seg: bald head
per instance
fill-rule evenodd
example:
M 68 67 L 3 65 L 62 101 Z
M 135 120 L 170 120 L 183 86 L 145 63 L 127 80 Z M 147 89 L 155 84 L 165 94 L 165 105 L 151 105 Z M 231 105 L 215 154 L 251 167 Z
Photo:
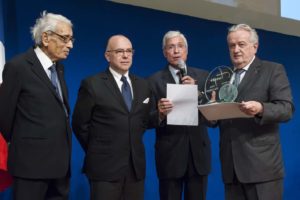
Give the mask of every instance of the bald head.
M 132 64 L 133 51 L 132 44 L 128 38 L 122 35 L 115 35 L 111 37 L 110 37 L 107 44 L 105 55 L 106 60 L 109 62 L 111 68 L 120 74 L 124 74 L 127 73 Z
M 110 37 L 107 43 L 106 51 L 114 50 L 115 49 L 121 48 L 123 47 L 119 46 L 123 44 L 130 45 L 130 48 L 132 48 L 132 45 L 130 41 L 126 36 L 122 35 L 114 35 Z

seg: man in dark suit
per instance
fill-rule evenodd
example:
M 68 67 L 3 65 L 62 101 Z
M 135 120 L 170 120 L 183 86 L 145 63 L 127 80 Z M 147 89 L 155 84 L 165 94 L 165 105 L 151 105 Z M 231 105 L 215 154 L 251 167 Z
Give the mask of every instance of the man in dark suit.
M 73 38 L 72 25 L 71 21 L 61 15 L 46 13 L 45 10 L 32 29 L 32 35 L 35 42 L 34 48 L 30 48 L 27 52 L 17 56 L 5 64 L 3 75 L 3 83 L 0 89 L 0 128 L 5 138 L 9 143 L 8 167 L 9 171 L 14 177 L 13 188 L 14 200 L 23 199 L 37 200 L 46 199 L 58 199 L 63 200 L 68 199 L 70 170 L 71 148 L 71 131 L 69 121 L 69 107 L 68 102 L 67 89 L 64 78 L 64 70 L 63 66 L 59 61 L 67 58 L 70 50 L 73 46 Z M 50 70 L 56 70 L 55 74 Z
M 86 154 L 83 170 L 89 179 L 91 191 L 91 199 L 96 200 L 100 200 L 104 199 L 111 200 L 140 200 L 144 199 L 145 157 L 145 153 L 143 141 L 143 134 L 147 127 L 149 113 L 151 108 L 150 103 L 151 91 L 148 85 L 147 81 L 129 73 L 132 61 L 134 51 L 131 43 L 129 39 L 122 35 L 114 35 L 108 41 L 105 57 L 109 63 L 109 67 L 106 71 L 87 78 L 81 83 L 72 121 L 74 132 L 78 139 Z
M 198 91 L 203 91 L 206 78 L 209 74 L 206 71 L 190 67 L 186 67 L 184 63 L 186 61 L 188 52 L 188 45 L 185 36 L 178 31 L 168 31 L 163 38 L 163 53 L 169 64 L 165 68 L 149 77 L 149 82 L 153 91 L 156 104 L 153 110 L 151 120 L 153 122 L 157 121 L 156 132 L 156 142 L 155 146 L 156 154 L 156 165 L 159 183 L 160 200 L 180 200 L 184 190 L 185 200 L 202 200 L 206 198 L 207 182 L 207 177 L 210 171 L 211 165 L 211 148 L 206 126 L 203 121 L 203 117 L 199 115 L 199 126 L 189 126 L 167 125 L 165 121 L 167 114 L 172 110 L 173 106 L 172 102 L 166 98 L 166 87 L 167 83 L 198 84 Z M 180 67 L 188 74 L 182 74 L 178 77 L 176 73 L 180 72 L 178 65 L 184 65 Z
M 220 133 L 220 156 L 222 168 L 222 174 L 225 185 L 225 194 L 227 200 L 256 200 L 260 199 L 273 200 L 281 200 L 283 197 L 283 184 L 284 170 L 279 132 L 279 123 L 287 121 L 291 118 L 294 110 L 289 82 L 283 66 L 277 63 L 261 60 L 255 56 L 258 48 L 258 37 L 256 31 L 246 24 L 239 24 L 231 27 L 228 32 L 227 39 L 230 55 L 235 71 L 243 70 L 240 76 L 240 82 L 238 86 L 238 96 L 236 101 L 241 103 L 240 109 L 253 118 L 240 118 L 223 120 L 219 121 Z

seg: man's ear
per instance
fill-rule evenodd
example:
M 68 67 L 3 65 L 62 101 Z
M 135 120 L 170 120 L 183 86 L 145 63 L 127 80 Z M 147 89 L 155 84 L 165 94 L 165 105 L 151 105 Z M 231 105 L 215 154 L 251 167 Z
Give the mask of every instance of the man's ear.
M 105 59 L 106 57 L 107 62 L 110 62 L 109 52 L 106 51 L 104 54 Z
M 259 45 L 260 44 L 256 43 L 254 44 L 255 52 L 256 53 L 257 52 Z
M 163 54 L 165 58 L 167 58 L 165 50 L 163 50 Z
M 43 32 L 42 35 L 42 41 L 41 41 L 43 45 L 44 46 L 48 46 L 49 42 L 49 35 L 45 32 Z

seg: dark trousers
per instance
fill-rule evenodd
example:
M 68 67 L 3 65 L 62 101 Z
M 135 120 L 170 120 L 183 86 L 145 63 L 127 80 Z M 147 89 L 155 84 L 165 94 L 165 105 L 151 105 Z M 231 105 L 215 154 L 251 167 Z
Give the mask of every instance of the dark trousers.
M 235 183 L 229 184 L 225 184 L 225 199 L 228 200 L 282 200 L 283 198 L 283 181 L 284 180 L 280 179 L 279 180 L 257 183 L 241 183 L 238 181 L 233 182 Z
M 206 198 L 207 184 L 208 179 L 207 175 L 199 175 L 196 171 L 193 161 L 191 151 L 189 153 L 188 164 L 186 172 L 184 176 L 179 178 L 161 179 L 159 181 L 159 186 L 160 200 L 181 200 L 182 198 L 182 194 L 184 191 L 184 200 L 205 200 Z
M 174 179 L 168 179 L 160 180 L 159 186 L 160 196 L 160 200 L 181 200 L 181 198 L 183 190 L 184 190 L 184 199 L 187 200 L 205 200 L 206 198 L 207 182 L 207 176 L 199 176 L 196 175 L 191 177 L 186 178 Z
M 58 179 L 27 179 L 18 177 L 14 177 L 13 184 L 13 199 L 16 200 L 68 200 L 69 191 L 70 185 L 70 181 L 69 177 L 66 177 Z
M 90 190 L 91 200 L 143 200 L 144 198 L 144 179 L 139 180 L 137 179 L 136 178 L 134 170 L 132 164 L 130 164 L 126 175 L 120 179 L 115 181 L 107 181 L 89 180 L 90 184 Z

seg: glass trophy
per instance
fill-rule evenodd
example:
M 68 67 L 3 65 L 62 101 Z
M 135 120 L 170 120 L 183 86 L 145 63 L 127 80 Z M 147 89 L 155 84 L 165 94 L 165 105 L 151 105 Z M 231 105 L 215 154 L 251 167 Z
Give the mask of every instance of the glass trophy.
M 215 91 L 216 97 L 216 102 L 234 102 L 238 94 L 238 91 L 236 86 L 231 83 L 231 79 L 233 74 L 234 73 L 230 67 L 224 66 L 219 66 L 215 68 L 209 73 L 209 75 L 205 83 L 204 94 L 208 102 L 212 101 L 211 100 L 213 91 Z

